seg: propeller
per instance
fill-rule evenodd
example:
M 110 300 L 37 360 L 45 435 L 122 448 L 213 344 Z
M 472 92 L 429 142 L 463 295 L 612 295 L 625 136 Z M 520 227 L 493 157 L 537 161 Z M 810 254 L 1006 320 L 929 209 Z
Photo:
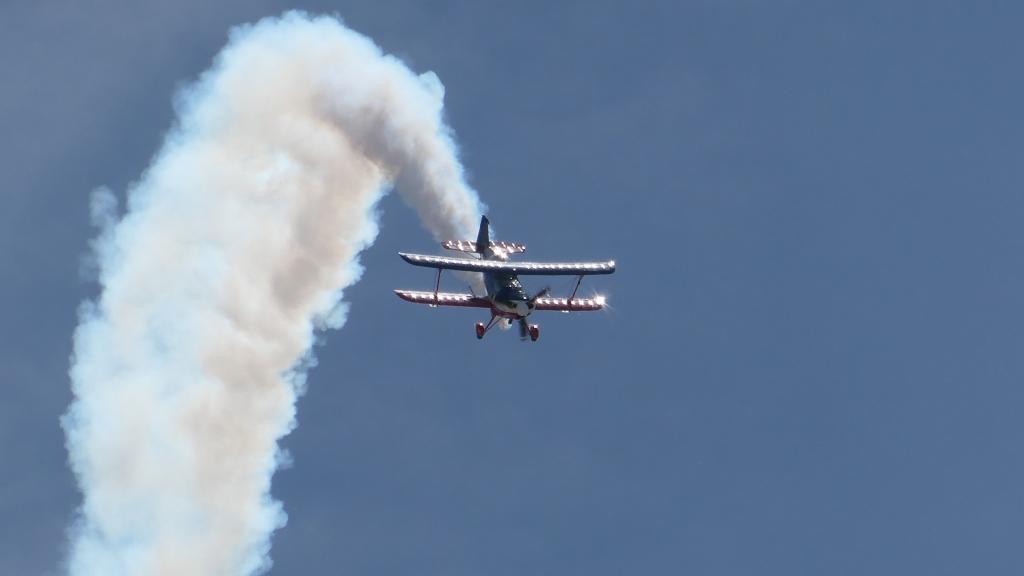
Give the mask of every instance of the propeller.
M 528 300 L 528 304 L 531 309 L 533 309 L 537 300 L 544 297 L 549 294 L 551 290 L 550 286 L 546 286 L 538 292 L 532 297 Z
M 540 298 L 542 298 L 549 294 L 551 290 L 550 286 L 546 286 L 528 299 L 527 304 L 530 310 L 534 309 L 536 301 Z M 521 340 L 526 340 L 528 336 L 529 326 L 525 318 L 519 318 L 519 333 Z

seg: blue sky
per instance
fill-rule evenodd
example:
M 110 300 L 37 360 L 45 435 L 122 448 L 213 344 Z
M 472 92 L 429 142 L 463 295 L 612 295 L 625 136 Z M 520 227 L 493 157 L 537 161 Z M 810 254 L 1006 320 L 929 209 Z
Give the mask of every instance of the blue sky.
M 401 263 L 395 252 L 436 249 L 411 210 L 392 195 L 382 203 L 382 235 L 363 257 L 365 276 L 347 295 L 353 307 L 345 329 L 326 334 L 299 409 L 299 428 L 284 441 L 295 462 L 274 479 L 290 521 L 274 538 L 272 573 L 423 574 L 1008 574 L 1024 572 L 1024 426 L 1019 419 L 1024 276 L 1019 265 L 1024 207 L 1021 9 L 966 3 L 672 2 L 515 3 L 225 2 L 130 7 L 100 0 L 0 5 L 0 267 L 0 384 L 0 574 L 57 574 L 66 546 L 64 532 L 78 499 L 57 420 L 70 400 L 66 373 L 77 306 L 97 290 L 79 274 L 89 240 L 88 193 L 101 184 L 122 192 L 144 169 L 173 118 L 172 93 L 206 68 L 231 26 L 294 7 L 334 13 L 419 71 L 434 70 L 446 86 L 446 108 L 473 185 L 482 194 L 500 238 L 526 243 L 535 259 L 616 258 L 618 274 L 584 284 L 607 293 L 614 308 L 608 314 L 539 317 L 543 335 L 536 345 L 522 345 L 511 332 L 473 338 L 474 311 L 419 308 L 396 299 L 391 289 L 427 287 L 432 275 Z

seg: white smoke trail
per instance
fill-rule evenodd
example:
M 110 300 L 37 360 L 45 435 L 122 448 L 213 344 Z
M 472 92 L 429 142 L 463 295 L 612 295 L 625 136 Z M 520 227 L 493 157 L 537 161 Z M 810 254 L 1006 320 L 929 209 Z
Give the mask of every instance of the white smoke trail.
M 443 88 L 432 72 L 419 76 L 335 19 L 290 13 L 233 30 L 228 44 L 209 71 L 180 98 L 178 123 L 142 179 L 129 192 L 125 216 L 112 220 L 98 241 L 100 299 L 84 307 L 70 370 L 75 398 L 63 421 L 71 463 L 85 498 L 74 530 L 69 571 L 74 576 L 142 575 L 211 576 L 254 574 L 267 568 L 270 533 L 285 523 L 281 506 L 269 497 L 270 480 L 278 461 L 276 442 L 295 425 L 295 404 L 316 329 L 343 324 L 342 290 L 360 278 L 358 255 L 377 235 L 375 203 L 392 182 L 436 237 L 473 238 L 481 209 L 476 194 L 466 184 L 441 112 Z M 97 196 L 96 215 L 110 214 L 110 194 Z

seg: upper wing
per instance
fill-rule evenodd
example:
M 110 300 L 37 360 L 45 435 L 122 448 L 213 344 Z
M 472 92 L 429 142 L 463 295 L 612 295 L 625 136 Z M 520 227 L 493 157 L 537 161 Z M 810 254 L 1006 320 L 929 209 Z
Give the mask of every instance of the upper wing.
M 484 260 L 400 253 L 398 254 L 409 263 L 414 265 L 434 268 L 476 272 L 506 272 L 521 275 L 593 275 L 610 274 L 615 271 L 615 261 L 598 262 L 552 263 L 520 262 L 505 262 L 494 260 Z
M 439 293 L 420 291 L 395 290 L 395 293 L 401 298 L 410 302 L 422 304 L 465 307 L 490 308 L 490 302 L 483 298 L 476 297 L 471 294 L 449 293 Z

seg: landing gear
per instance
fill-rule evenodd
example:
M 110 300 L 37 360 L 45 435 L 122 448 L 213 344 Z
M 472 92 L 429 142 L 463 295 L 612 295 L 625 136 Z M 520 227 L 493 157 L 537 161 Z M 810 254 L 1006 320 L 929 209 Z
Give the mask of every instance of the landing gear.
M 479 322 L 475 324 L 475 330 L 477 339 L 482 339 L 488 330 L 493 326 L 494 326 L 499 317 L 492 314 L 490 321 L 485 325 Z
M 482 339 L 490 329 L 500 322 L 504 322 L 511 327 L 513 320 L 509 318 L 505 318 L 493 315 L 490 320 L 486 325 L 480 321 L 475 324 L 475 333 L 478 340 Z M 520 319 L 521 338 L 525 340 L 528 334 L 531 341 L 537 341 L 540 335 L 539 326 L 535 324 L 526 325 L 525 318 Z M 521 327 L 526 326 L 525 330 Z

